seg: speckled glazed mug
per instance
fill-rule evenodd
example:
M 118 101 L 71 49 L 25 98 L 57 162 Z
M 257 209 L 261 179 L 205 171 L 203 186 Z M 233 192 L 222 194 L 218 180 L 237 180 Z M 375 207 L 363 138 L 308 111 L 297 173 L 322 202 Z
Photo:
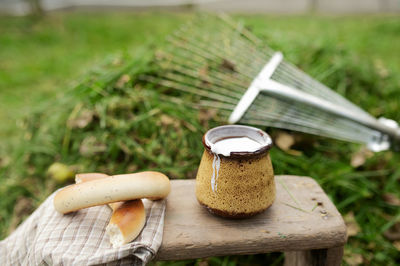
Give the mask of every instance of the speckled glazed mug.
M 272 165 L 270 160 L 269 151 L 272 145 L 272 141 L 269 135 L 262 130 L 252 127 L 236 125 L 228 125 L 210 129 L 203 137 L 203 144 L 205 148 L 199 167 L 196 179 L 196 197 L 200 204 L 204 206 L 212 213 L 221 216 L 231 218 L 243 218 L 252 216 L 266 210 L 274 201 L 276 192 Z M 217 142 L 229 138 L 239 138 L 246 137 L 259 143 L 261 147 L 255 151 L 231 152 L 229 156 L 214 153 L 211 146 Z

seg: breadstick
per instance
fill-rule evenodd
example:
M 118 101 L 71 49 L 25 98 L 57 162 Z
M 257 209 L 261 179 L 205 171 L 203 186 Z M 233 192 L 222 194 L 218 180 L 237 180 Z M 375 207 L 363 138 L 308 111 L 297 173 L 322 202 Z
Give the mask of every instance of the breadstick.
M 154 200 L 164 198 L 170 193 L 170 183 L 168 177 L 161 173 L 160 172 L 144 172 L 132 174 L 110 176 L 109 178 L 103 178 L 68 186 L 60 190 L 54 197 L 54 206 L 57 211 L 61 213 L 69 213 L 84 208 L 116 202 L 136 199 L 147 198 Z

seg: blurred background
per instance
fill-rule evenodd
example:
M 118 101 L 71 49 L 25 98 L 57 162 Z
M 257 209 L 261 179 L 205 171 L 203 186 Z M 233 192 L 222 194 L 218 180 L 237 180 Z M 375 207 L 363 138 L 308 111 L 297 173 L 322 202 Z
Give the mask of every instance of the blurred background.
M 251 0 L 247 1 L 233 0 L 129 0 L 118 0 L 114 1 L 98 0 L 1 0 L 0 12 L 17 15 L 25 15 L 39 10 L 44 11 L 49 11 L 71 9 L 81 9 L 85 8 L 94 9 L 126 8 L 137 9 L 149 9 L 160 8 L 164 9 L 189 8 L 212 11 L 235 12 L 266 13 L 297 14 L 311 12 L 320 12 L 332 14 L 341 14 L 395 12 L 400 12 L 399 0 L 338 0 L 334 1 L 324 0 L 284 0 L 280 1 L 268 0 Z
M 164 100 L 163 95 L 170 93 L 144 81 L 139 77 L 161 71 L 153 61 L 159 51 L 169 47 L 167 36 L 201 12 L 228 12 L 272 48 L 283 52 L 286 59 L 376 117 L 384 116 L 400 122 L 400 0 L 265 0 L 240 1 L 130 0 L 106 1 L 100 0 L 0 0 L 0 183 L 0 239 L 4 239 L 47 197 L 57 188 L 73 182 L 74 173 L 95 171 L 112 174 L 150 170 L 162 171 L 172 178 L 195 178 L 202 151 L 201 136 L 207 129 L 224 123 L 216 112 L 209 110 L 195 110 Z M 275 173 L 311 176 L 317 180 L 336 205 L 347 223 L 349 240 L 345 250 L 344 265 L 396 265 L 400 259 L 400 153 L 393 151 L 373 153 L 359 145 L 282 130 L 264 128 L 272 135 L 276 146 L 271 152 Z M 282 265 L 284 255 L 276 253 L 264 255 L 219 257 L 175 263 L 181 265 Z

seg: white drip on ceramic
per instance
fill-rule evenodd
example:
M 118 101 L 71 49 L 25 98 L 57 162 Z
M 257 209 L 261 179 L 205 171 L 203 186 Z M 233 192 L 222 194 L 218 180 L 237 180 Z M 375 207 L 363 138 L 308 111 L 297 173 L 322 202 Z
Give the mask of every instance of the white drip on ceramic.
M 254 152 L 262 148 L 263 145 L 256 141 L 250 138 L 246 137 L 231 137 L 233 138 L 228 138 L 220 140 L 215 143 L 211 143 L 206 141 L 212 152 L 214 156 L 212 165 L 213 171 L 211 182 L 211 187 L 214 194 L 217 190 L 217 182 L 219 174 L 220 166 L 220 155 L 228 157 L 231 155 L 231 152 Z
M 215 193 L 217 189 L 217 182 L 219 173 L 220 165 L 220 156 L 219 158 L 218 154 L 214 153 L 214 157 L 212 166 L 213 170 L 213 174 L 211 180 L 211 187 L 213 192 Z

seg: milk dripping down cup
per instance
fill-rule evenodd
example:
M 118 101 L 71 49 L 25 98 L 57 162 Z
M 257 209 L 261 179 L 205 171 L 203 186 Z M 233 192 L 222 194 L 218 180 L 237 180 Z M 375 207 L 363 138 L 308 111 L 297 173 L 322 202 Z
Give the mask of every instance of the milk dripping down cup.
M 196 196 L 199 203 L 204 206 L 212 213 L 221 216 L 231 218 L 243 218 L 252 216 L 265 210 L 272 204 L 275 198 L 276 191 L 273 170 L 269 154 L 272 143 L 270 136 L 262 130 L 253 127 L 237 125 L 227 125 L 211 129 L 205 133 L 202 140 L 205 148 L 199 167 L 196 179 Z

